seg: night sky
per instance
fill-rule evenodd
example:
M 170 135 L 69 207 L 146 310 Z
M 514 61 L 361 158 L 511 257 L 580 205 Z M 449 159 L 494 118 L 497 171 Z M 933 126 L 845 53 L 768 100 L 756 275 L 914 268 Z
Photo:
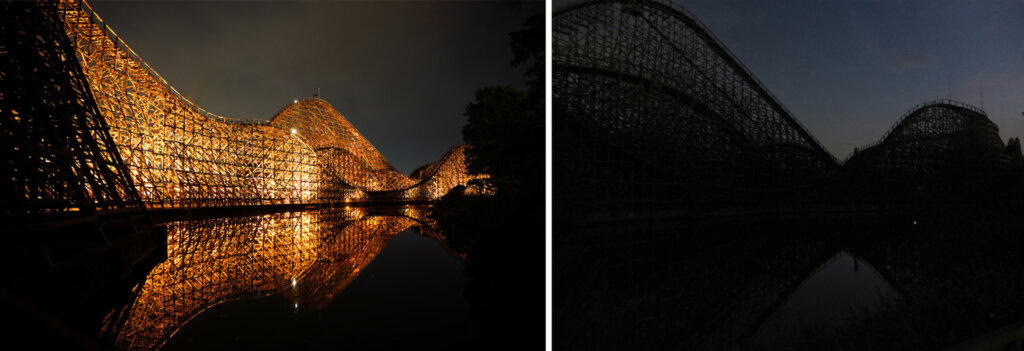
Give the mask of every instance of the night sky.
M 406 174 L 419 166 L 439 159 L 449 148 L 462 142 L 461 131 L 467 118 L 462 114 L 477 88 L 498 84 L 524 87 L 523 70 L 510 68 L 509 32 L 516 31 L 531 14 L 543 11 L 543 1 L 525 2 L 518 6 L 503 2 L 367 2 L 300 1 L 292 2 L 89 2 L 95 11 L 123 40 L 178 91 L 204 109 L 226 117 L 268 119 L 295 98 L 312 96 L 316 89 L 370 141 L 398 169 Z
M 984 93 L 984 110 L 999 127 L 1002 139 L 1024 136 L 1024 37 L 1024 1 L 734 1 L 676 0 L 679 4 L 698 17 L 771 92 L 838 158 L 843 159 L 857 147 L 878 140 L 906 111 L 923 102 L 949 97 L 951 84 L 953 99 L 981 107 L 981 89 Z M 555 10 L 565 1 L 555 1 Z
M 503 2 L 223 2 L 154 3 L 92 2 L 93 7 L 128 44 L 184 95 L 211 112 L 237 118 L 268 118 L 294 98 L 311 95 L 316 88 L 403 173 L 441 156 L 451 146 L 460 142 L 464 108 L 476 88 L 493 84 L 523 85 L 522 70 L 509 68 L 508 32 L 516 30 L 530 14 L 542 10 L 543 2 L 527 2 L 520 9 Z M 729 1 L 677 0 L 700 19 L 834 155 L 842 159 L 855 148 L 881 138 L 903 113 L 921 102 L 950 97 L 979 107 L 984 93 L 984 108 L 1005 139 L 1024 134 L 1024 1 L 953 2 L 875 1 Z

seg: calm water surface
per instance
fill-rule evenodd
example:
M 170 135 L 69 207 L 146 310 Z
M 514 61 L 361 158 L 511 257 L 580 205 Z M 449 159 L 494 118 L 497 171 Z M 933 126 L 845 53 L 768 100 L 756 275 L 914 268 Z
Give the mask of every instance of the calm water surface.
M 422 209 L 409 207 L 385 209 L 346 209 L 277 213 L 264 215 L 206 219 L 168 224 L 168 259 L 157 265 L 135 289 L 133 300 L 107 316 L 103 333 L 120 349 L 293 349 L 327 348 L 388 349 L 424 346 L 463 349 L 479 337 L 469 318 L 470 304 L 464 297 L 466 253 L 453 250 Z
M 889 301 L 921 301 L 934 281 L 921 267 L 923 261 L 928 263 L 932 254 L 918 249 L 922 244 L 918 238 L 936 236 L 918 230 L 912 221 L 889 221 L 749 223 L 670 223 L 580 227 L 555 237 L 554 286 L 554 317 L 555 347 L 569 349 L 708 349 L 771 349 L 802 340 L 809 326 L 818 335 L 842 326 Z M 914 294 L 910 299 L 902 294 L 907 290 Z M 948 259 L 953 266 L 964 260 Z
M 875 307 L 885 299 L 894 299 L 900 297 L 880 273 L 869 264 L 847 252 L 843 251 L 832 257 L 815 272 L 800 283 L 796 290 L 788 295 L 767 320 L 759 326 L 752 339 L 752 347 L 757 348 L 769 348 L 780 342 L 797 340 L 808 328 L 826 328 L 839 326 L 849 318 Z
M 944 216 L 915 218 L 891 217 L 815 220 L 670 222 L 577 226 L 562 230 L 555 225 L 553 275 L 553 328 L 555 349 L 604 350 L 827 350 L 836 349 L 859 350 L 894 349 L 931 350 L 948 348 L 1019 322 L 1024 309 L 1024 273 L 1022 222 L 1015 214 L 992 212 L 959 212 Z

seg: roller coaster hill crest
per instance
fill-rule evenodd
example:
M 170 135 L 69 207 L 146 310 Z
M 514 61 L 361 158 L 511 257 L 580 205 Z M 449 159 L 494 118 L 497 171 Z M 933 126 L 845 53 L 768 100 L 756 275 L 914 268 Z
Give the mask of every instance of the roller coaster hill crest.
M 1019 138 L 1004 144 L 995 125 L 981 109 L 957 101 L 937 100 L 917 105 L 904 114 L 880 140 L 860 148 L 842 162 L 832 155 L 784 106 L 695 16 L 667 0 L 601 0 L 571 2 L 557 8 L 552 14 L 553 173 L 555 213 L 582 222 L 686 216 L 741 214 L 745 211 L 772 213 L 800 211 L 847 211 L 851 208 L 916 208 L 946 204 L 996 204 L 1006 199 L 1007 187 L 1020 187 L 1022 162 Z
M 0 122 L 2 126 L 3 178 L 5 216 L 19 219 L 86 216 L 123 211 L 175 208 L 209 208 L 363 202 L 403 202 L 436 200 L 453 188 L 487 176 L 466 173 L 465 144 L 453 147 L 437 161 L 418 168 L 410 177 L 398 171 L 332 105 L 317 97 L 297 100 L 283 108 L 271 120 L 244 120 L 227 118 L 207 112 L 182 96 L 120 39 L 84 1 L 68 0 L 56 2 L 5 2 L 0 7 L 3 28 L 0 46 Z

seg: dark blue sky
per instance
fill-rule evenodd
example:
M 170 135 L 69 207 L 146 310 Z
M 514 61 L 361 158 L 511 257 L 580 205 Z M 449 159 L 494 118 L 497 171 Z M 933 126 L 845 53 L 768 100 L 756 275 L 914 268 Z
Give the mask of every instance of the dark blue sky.
M 530 2 L 518 10 L 503 2 L 216 2 L 156 3 L 92 2 L 94 8 L 120 36 L 176 88 L 208 111 L 231 117 L 267 118 L 295 97 L 311 95 L 317 87 L 396 167 L 406 172 L 441 155 L 449 147 L 461 141 L 464 107 L 477 87 L 500 83 L 522 85 L 521 71 L 509 68 L 508 32 L 516 29 L 531 13 L 542 10 L 542 2 Z M 1024 1 L 736 1 L 676 0 L 701 19 L 746 66 L 840 159 L 855 148 L 878 139 L 903 113 L 919 103 L 950 96 L 950 80 L 954 99 L 980 106 L 984 89 L 984 108 L 1005 138 L 1024 134 Z
M 1024 33 L 1024 1 L 705 1 L 688 0 L 676 2 L 695 14 L 760 79 L 831 152 L 842 160 L 856 147 L 879 139 L 903 113 L 922 102 L 949 97 L 951 78 L 953 99 L 980 107 L 982 88 L 984 92 L 984 110 L 999 127 L 1003 139 L 1024 136 Z
M 834 155 L 843 160 L 856 147 L 878 140 L 906 112 L 920 103 L 950 96 L 950 85 L 953 99 L 981 107 L 982 88 L 984 92 L 984 110 L 999 127 L 1003 139 L 1024 136 L 1024 37 L 1024 1 L 800 1 L 674 0 L 698 17 Z M 571 2 L 556 0 L 555 7 Z
M 320 87 L 322 97 L 336 107 L 395 167 L 406 173 L 423 164 L 439 159 L 448 148 L 461 142 L 461 130 L 466 120 L 463 112 L 477 88 L 497 84 L 523 86 L 522 70 L 510 68 L 509 32 L 517 30 L 530 14 L 543 11 L 543 2 L 525 2 L 518 8 L 505 2 L 470 2 L 460 1 L 426 2 L 391 1 L 383 2 L 298 1 L 226 2 L 90 2 L 93 8 L 123 40 L 181 93 L 208 111 L 228 117 L 268 119 L 296 97 L 310 96 Z

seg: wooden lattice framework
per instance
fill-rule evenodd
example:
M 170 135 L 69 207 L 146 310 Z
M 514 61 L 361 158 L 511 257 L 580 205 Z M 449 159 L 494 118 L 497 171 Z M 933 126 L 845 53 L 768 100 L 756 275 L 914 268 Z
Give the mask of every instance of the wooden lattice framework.
M 647 204 L 683 204 L 720 201 L 773 201 L 782 195 L 797 193 L 822 183 L 822 175 L 838 167 L 835 159 L 793 116 L 694 16 L 666 1 L 604 0 L 568 4 L 553 13 L 553 123 L 555 130 L 556 190 L 562 173 L 567 187 L 582 187 L 564 192 L 568 200 L 580 206 L 611 210 L 616 206 L 643 206 Z
M 412 186 L 414 182 L 396 169 L 340 114 L 325 101 L 318 99 L 306 99 L 287 106 L 283 109 L 270 121 L 270 125 L 289 132 L 298 137 L 307 145 L 328 161 L 330 169 L 347 184 L 363 189 L 388 190 Z
M 855 150 L 844 163 L 841 173 L 844 187 L 848 188 L 849 196 L 854 199 L 877 201 L 916 201 L 930 203 L 977 201 L 989 201 L 1000 197 L 1020 165 L 1013 162 L 1015 150 L 1009 150 L 999 136 L 998 126 L 979 108 L 953 100 L 936 100 L 916 106 L 903 115 L 879 141 Z
M 956 101 L 944 100 L 922 104 L 906 114 L 879 143 L 867 146 L 841 165 L 696 17 L 667 0 L 597 0 L 567 3 L 553 13 L 553 75 L 554 183 L 556 204 L 561 203 L 564 217 L 604 218 L 609 213 L 626 213 L 635 216 L 665 215 L 654 212 L 687 213 L 687 209 L 734 208 L 739 205 L 761 208 L 828 203 L 846 196 L 858 197 L 863 193 L 918 195 L 925 192 L 942 193 L 951 184 L 972 184 L 961 193 L 994 192 L 974 186 L 1005 176 L 1013 165 L 995 126 L 980 109 Z M 930 178 L 942 178 L 942 184 L 921 185 Z M 897 175 L 903 180 L 890 182 Z
M 878 170 L 898 170 L 921 175 L 933 175 L 950 166 L 966 168 L 975 167 L 991 168 L 1001 166 L 1010 167 L 1009 155 L 1004 152 L 1005 145 L 999 136 L 998 126 L 987 118 L 987 114 L 979 108 L 953 100 L 936 100 L 916 106 L 903 115 L 879 141 L 860 148 L 848 158 L 844 165 L 849 168 L 870 168 Z
M 325 101 L 315 98 L 301 100 L 287 106 L 269 121 L 233 119 L 209 113 L 182 96 L 123 42 L 83 0 L 65 0 L 56 5 L 56 13 L 50 13 L 52 34 L 63 33 L 70 42 L 61 60 L 68 69 L 79 70 L 78 78 L 86 84 L 77 88 L 84 94 L 91 93 L 97 122 L 83 129 L 107 136 L 100 144 L 103 162 L 93 162 L 90 167 L 79 172 L 43 170 L 48 174 L 81 174 L 87 171 L 99 172 L 106 169 L 98 165 L 122 163 L 119 187 L 114 187 L 111 194 L 100 194 L 97 205 L 103 206 L 105 199 L 132 196 L 149 207 L 202 207 L 351 201 L 380 199 L 395 200 L 430 200 L 438 198 L 452 188 L 476 177 L 466 175 L 462 147 L 456 147 L 432 167 L 429 177 L 414 179 L 400 173 L 339 113 Z M 64 208 L 71 208 L 67 200 L 57 199 Z
M 312 309 L 323 308 L 348 286 L 377 255 L 394 235 L 412 227 L 444 244 L 442 236 L 423 208 L 406 206 L 389 208 L 344 208 L 175 222 L 168 225 L 168 259 L 150 271 L 144 283 L 135 288 L 133 301 L 108 315 L 102 332 L 113 340 L 116 347 L 124 349 L 155 349 L 161 346 L 194 317 L 220 303 L 239 299 L 281 294 L 297 308 Z
M 0 176 L 5 196 L 1 199 L 4 216 L 48 216 L 56 214 L 90 215 L 141 208 L 140 199 L 112 138 L 106 132 L 108 125 L 101 112 L 91 103 L 93 96 L 82 68 L 75 60 L 75 46 L 63 33 L 64 26 L 55 3 L 3 2 L 0 6 L 0 118 L 0 151 L 3 155 Z

